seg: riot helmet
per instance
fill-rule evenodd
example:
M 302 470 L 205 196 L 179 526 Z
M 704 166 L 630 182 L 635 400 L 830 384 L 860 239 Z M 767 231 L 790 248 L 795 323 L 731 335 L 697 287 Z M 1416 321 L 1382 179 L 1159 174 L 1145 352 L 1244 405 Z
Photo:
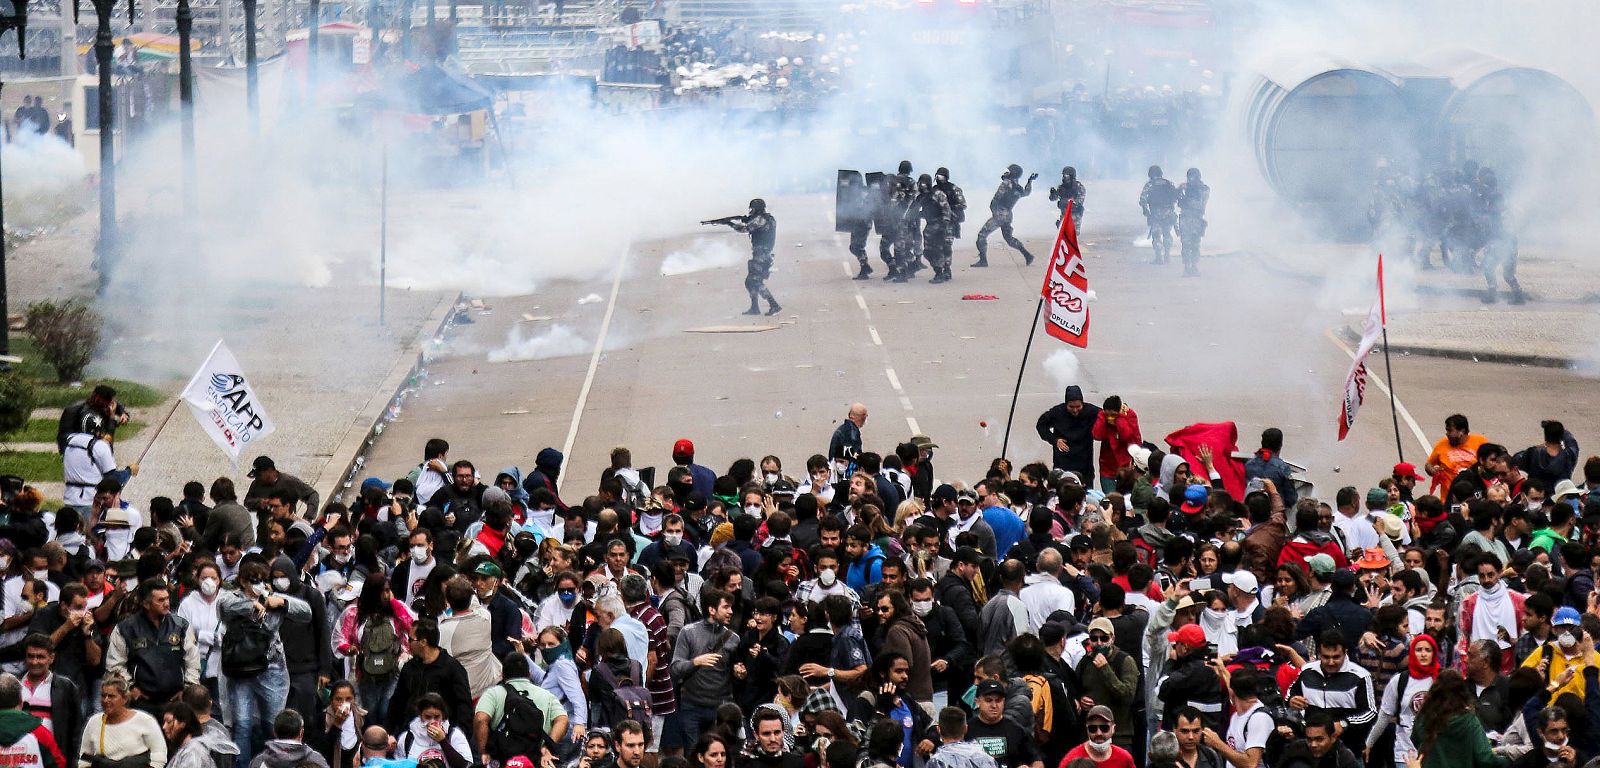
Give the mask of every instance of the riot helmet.
M 1075 180 L 1076 176 L 1076 169 L 1071 166 L 1065 166 L 1062 170 L 1062 175 L 1064 179 Z
M 912 163 L 908 160 L 901 160 L 897 169 L 899 174 L 909 175 L 913 169 Z
M 761 214 L 766 212 L 766 204 L 764 200 L 760 198 L 754 198 L 749 203 L 749 208 L 752 214 Z
M 1149 167 L 1147 174 L 1148 178 L 1152 180 L 1164 177 L 1162 170 L 1159 165 L 1153 165 Z
M 1013 163 L 1007 166 L 1007 177 L 1014 179 L 1022 177 L 1023 170 L 1021 166 Z
M 924 173 L 918 177 L 917 184 L 919 190 L 926 191 L 932 188 L 933 184 L 933 178 L 928 174 Z
M 940 167 L 936 170 L 935 177 L 939 182 L 947 182 L 950 177 L 950 171 L 945 167 Z
M 1186 177 L 1189 182 L 1195 182 L 1197 183 L 1201 181 L 1201 173 L 1199 169 L 1195 168 L 1189 168 L 1186 173 Z

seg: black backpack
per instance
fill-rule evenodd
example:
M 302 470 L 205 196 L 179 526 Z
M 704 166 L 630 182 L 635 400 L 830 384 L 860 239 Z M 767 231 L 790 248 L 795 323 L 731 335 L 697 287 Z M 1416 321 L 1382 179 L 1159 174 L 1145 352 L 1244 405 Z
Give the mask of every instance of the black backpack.
M 275 633 L 266 627 L 265 622 L 252 618 L 235 618 L 227 623 L 221 646 L 222 673 L 229 678 L 254 678 L 268 668 L 267 656 Z
M 490 734 L 487 752 L 494 759 L 504 761 L 519 755 L 527 756 L 531 759 L 538 760 L 543 748 L 553 746 L 544 728 L 544 714 L 532 700 L 509 683 L 499 685 L 505 692 L 503 713 L 499 723 Z
M 652 699 L 649 691 L 638 683 L 643 679 L 641 664 L 636 660 L 630 660 L 628 676 L 618 678 L 605 660 L 596 664 L 589 680 L 592 709 L 590 727 L 613 728 L 624 720 L 634 720 L 644 727 L 647 741 L 651 738 L 652 710 Z

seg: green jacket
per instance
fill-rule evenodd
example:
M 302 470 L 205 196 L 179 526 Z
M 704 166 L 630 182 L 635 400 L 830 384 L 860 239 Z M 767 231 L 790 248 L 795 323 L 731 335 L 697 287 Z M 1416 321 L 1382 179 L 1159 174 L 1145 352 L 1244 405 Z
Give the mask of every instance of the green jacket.
M 1565 537 L 1552 529 L 1546 528 L 1533 532 L 1529 546 L 1530 549 L 1542 549 L 1548 554 L 1554 555 L 1559 547 L 1567 541 Z
M 1508 759 L 1493 753 L 1482 726 L 1473 712 L 1462 712 L 1452 717 L 1424 757 L 1423 768 L 1504 768 L 1510 764 Z M 1419 717 L 1412 731 L 1414 739 L 1420 739 L 1425 732 L 1425 721 Z
M 10 747 L 31 734 L 39 741 L 39 751 L 42 758 L 42 768 L 67 768 L 56 761 L 59 750 L 42 720 L 19 709 L 0 710 L 0 746 Z

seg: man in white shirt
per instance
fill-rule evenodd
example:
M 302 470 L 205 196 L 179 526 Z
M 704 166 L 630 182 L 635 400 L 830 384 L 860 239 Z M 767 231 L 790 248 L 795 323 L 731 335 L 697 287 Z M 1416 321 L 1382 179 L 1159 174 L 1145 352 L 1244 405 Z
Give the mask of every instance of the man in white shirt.
M 1061 583 L 1061 572 L 1065 566 L 1059 550 L 1047 547 L 1037 555 L 1037 572 L 1026 579 L 1024 587 L 1018 595 L 1028 609 L 1030 631 L 1037 634 L 1052 613 L 1063 610 L 1072 613 L 1075 608 L 1075 597 L 1071 590 Z
M 1206 745 L 1214 749 L 1234 768 L 1257 768 L 1261 766 L 1268 739 L 1275 727 L 1273 719 L 1260 702 L 1258 696 L 1261 685 L 1275 685 L 1271 679 L 1263 679 L 1252 670 L 1241 670 L 1231 675 L 1218 659 L 1210 663 L 1217 671 L 1223 683 L 1229 689 L 1233 714 L 1230 720 L 1225 740 L 1208 728 L 1202 733 Z
M 82 432 L 69 435 L 62 453 L 64 484 L 64 503 L 85 513 L 91 505 L 97 484 L 107 477 L 115 478 L 121 484 L 125 484 L 132 475 L 137 473 L 137 467 L 133 465 L 118 471 L 109 436 L 103 433 L 97 435 Z
M 121 499 L 122 484 L 114 478 L 106 477 L 96 485 L 89 517 L 91 529 L 97 532 L 104 550 L 107 563 L 125 559 L 132 549 L 133 532 L 144 526 L 142 513 Z
M 1347 554 L 1354 552 L 1359 554 L 1372 547 L 1380 547 L 1379 535 L 1370 517 L 1363 507 L 1362 500 L 1354 487 L 1346 487 L 1339 490 L 1336 497 L 1337 506 L 1334 518 L 1334 527 L 1339 533 L 1342 539 L 1342 545 Z

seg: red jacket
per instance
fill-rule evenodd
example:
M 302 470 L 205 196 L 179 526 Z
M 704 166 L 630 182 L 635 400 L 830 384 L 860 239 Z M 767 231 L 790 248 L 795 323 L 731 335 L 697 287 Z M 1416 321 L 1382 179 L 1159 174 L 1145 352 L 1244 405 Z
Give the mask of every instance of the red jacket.
M 1143 443 L 1138 423 L 1137 415 L 1130 407 L 1125 414 L 1112 414 L 1117 417 L 1113 426 L 1107 423 L 1107 412 L 1103 410 L 1099 411 L 1091 430 L 1092 437 L 1102 443 L 1098 460 L 1100 477 L 1114 478 L 1120 468 L 1132 464 L 1132 459 L 1127 447 Z
M 1287 562 L 1293 562 L 1301 566 L 1302 570 L 1309 574 L 1309 567 L 1306 561 L 1315 554 L 1324 553 L 1332 557 L 1337 568 L 1348 568 L 1348 560 L 1336 541 L 1329 535 L 1328 540 L 1320 543 L 1308 541 L 1302 536 L 1297 535 L 1283 546 L 1277 563 L 1278 567 Z

